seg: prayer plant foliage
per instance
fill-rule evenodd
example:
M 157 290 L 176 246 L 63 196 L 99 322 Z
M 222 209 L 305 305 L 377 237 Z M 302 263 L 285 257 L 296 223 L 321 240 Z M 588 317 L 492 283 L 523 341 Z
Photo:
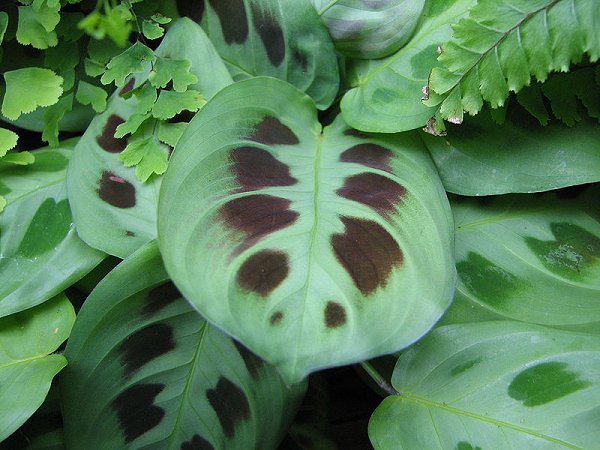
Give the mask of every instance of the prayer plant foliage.
M 600 403 L 600 209 L 600 123 L 600 1 L 588 0 L 108 0 L 17 0 L 0 4 L 1 109 L 5 123 L 0 129 L 0 276 L 0 448 L 67 449 L 87 448 L 276 449 L 285 433 L 303 450 L 334 447 L 320 416 L 289 426 L 307 387 L 307 374 L 327 368 L 359 362 L 387 396 L 371 417 L 368 434 L 375 449 L 595 448 L 600 438 L 596 424 Z M 389 383 L 367 359 L 389 353 L 398 361 Z M 71 304 L 82 293 L 88 297 L 75 318 Z M 50 142 L 50 149 L 26 143 L 32 137 Z M 316 389 L 321 408 L 329 392 Z M 301 410 L 319 416 L 311 403 Z

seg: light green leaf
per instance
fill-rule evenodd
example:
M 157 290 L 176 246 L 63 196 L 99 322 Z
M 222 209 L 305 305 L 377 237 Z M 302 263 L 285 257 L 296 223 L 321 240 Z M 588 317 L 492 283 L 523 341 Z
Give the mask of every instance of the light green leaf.
M 78 88 L 76 95 L 76 100 L 83 105 L 92 105 L 92 108 L 98 113 L 103 112 L 106 108 L 107 96 L 107 92 L 99 86 L 96 86 L 82 80 L 83 81 L 79 81 Z
M 67 298 L 62 294 L 43 305 L 0 319 L 0 398 L 2 405 L 2 414 L 0 414 L 0 441 L 4 441 L 9 436 L 27 420 L 42 403 L 50 388 L 52 378 L 68 363 L 62 355 L 53 354 L 62 342 L 67 339 L 75 320 L 75 313 Z
M 152 85 L 157 88 L 165 88 L 171 80 L 173 83 L 173 89 L 178 92 L 182 92 L 186 90 L 189 85 L 197 82 L 198 80 L 196 76 L 189 72 L 191 61 L 187 60 L 176 60 L 168 58 L 157 57 L 154 67 L 149 76 L 149 80 Z
M 37 8 L 35 5 L 21 6 L 18 7 L 18 22 L 16 34 L 16 38 L 19 43 L 23 45 L 31 45 L 38 49 L 45 49 L 56 46 L 58 42 L 57 34 L 54 30 L 60 20 L 60 3 L 52 4 L 48 3 L 41 3 Z
M 234 3 L 210 0 L 202 0 L 205 6 L 199 9 L 204 12 L 200 22 L 226 64 L 235 81 L 261 75 L 275 77 L 289 82 L 312 97 L 319 108 L 325 109 L 333 103 L 339 88 L 339 73 L 337 59 L 333 43 L 325 25 L 315 10 L 310 0 L 239 0 Z
M 375 450 L 451 449 L 455 450 L 494 449 L 593 449 L 600 440 L 600 429 L 597 425 L 597 413 L 600 408 L 600 342 L 596 336 L 555 330 L 523 323 L 498 321 L 440 327 L 402 355 L 397 362 L 391 382 L 399 394 L 387 397 L 375 411 L 369 423 L 369 435 Z
M 65 180 L 68 161 L 76 141 L 71 139 L 55 149 L 41 149 L 35 151 L 35 163 L 22 168 L 0 163 L 0 194 L 6 198 L 8 204 L 0 216 L 0 298 L 0 318 L 44 302 L 72 284 L 87 273 L 104 258 L 103 254 L 88 247 L 78 237 L 72 222 L 71 214 L 67 200 Z
M 149 62 L 154 61 L 155 55 L 153 51 L 143 44 L 138 41 L 123 52 L 110 60 L 107 65 L 107 69 L 101 78 L 102 84 L 109 84 L 113 82 L 119 87 L 123 86 L 126 78 L 130 75 L 135 73 L 144 72 L 144 67 L 141 62 Z
M 159 206 L 159 239 L 168 272 L 185 295 L 209 320 L 241 340 L 256 353 L 277 366 L 290 383 L 319 368 L 350 363 L 406 347 L 426 333 L 450 303 L 455 280 L 452 251 L 452 219 L 440 181 L 429 158 L 417 135 L 364 136 L 349 129 L 340 118 L 323 130 L 317 119 L 317 108 L 311 99 L 288 83 L 273 78 L 259 77 L 238 82 L 222 90 L 195 116 L 179 142 L 162 185 Z
M 4 156 L 8 150 L 10 150 L 16 146 L 18 139 L 18 135 L 14 132 L 10 130 L 4 128 L 0 128 L 0 158 Z
M 0 211 L 1 213 L 4 209 L 7 203 L 5 198 L 1 195 L 0 196 Z
M 172 20 L 172 18 L 168 17 L 165 16 L 160 13 L 156 13 L 151 16 L 151 20 L 159 24 L 164 25 L 170 23 Z
M 59 123 L 67 112 L 71 111 L 73 106 L 73 94 L 71 93 L 62 97 L 61 97 L 57 103 L 48 107 L 44 112 L 44 119 L 45 125 L 42 136 L 42 139 L 54 147 L 59 145 L 58 134 L 59 136 Z
M 347 123 L 355 128 L 366 131 L 392 133 L 424 127 L 434 114 L 437 107 L 424 106 L 422 88 L 428 84 L 428 77 L 432 68 L 437 65 L 438 47 L 444 42 L 450 39 L 452 32 L 451 26 L 475 4 L 477 0 L 427 0 L 418 26 L 410 41 L 395 54 L 381 60 L 360 60 L 353 62 L 349 75 L 351 88 L 344 96 L 341 103 L 342 114 Z
M 556 120 L 544 127 L 516 105 L 512 104 L 508 108 L 508 115 L 503 126 L 494 123 L 487 108 L 475 117 L 468 117 L 462 125 L 448 125 L 446 137 L 436 137 L 423 133 L 422 137 L 435 161 L 446 190 L 463 195 L 487 195 L 517 192 L 533 192 L 592 182 L 600 181 L 600 154 L 597 149 L 600 138 L 600 125 L 587 119 L 570 129 Z
M 200 92 L 193 90 L 188 90 L 184 92 L 179 92 L 162 90 L 156 102 L 152 108 L 152 114 L 154 118 L 166 120 L 171 118 L 185 110 L 192 112 L 195 112 L 203 106 L 207 102 Z
M 89 296 L 81 310 L 65 351 L 69 364 L 61 379 L 65 437 L 68 448 L 98 448 L 115 449 L 154 448 L 274 449 L 292 420 L 307 385 L 285 385 L 277 371 L 198 315 L 167 278 L 156 243 L 150 243 L 128 258 L 110 273 Z
M 363 59 L 373 59 L 385 57 L 398 50 L 407 42 L 414 31 L 426 0 L 394 0 L 367 2 L 363 0 L 312 0 L 313 5 L 326 24 L 338 50 L 347 56 Z
M 59 99 L 63 92 L 62 84 L 64 79 L 53 72 L 54 71 L 37 67 L 29 67 L 5 72 L 4 76 L 6 84 L 6 90 L 2 105 L 2 114 L 12 120 L 16 120 L 21 114 L 31 112 L 40 106 L 49 106 L 55 104 Z
M 0 11 L 0 44 L 2 44 L 6 30 L 7 30 L 9 21 L 9 17 L 7 13 L 3 11 Z
M 600 249 L 600 207 L 596 201 L 600 190 L 597 185 L 579 199 L 561 199 L 552 194 L 541 196 L 502 196 L 480 205 L 474 200 L 455 201 L 452 206 L 456 224 L 456 258 L 459 277 L 458 291 L 467 298 L 493 312 L 508 318 L 549 325 L 583 325 L 600 322 Z
M 185 122 L 172 123 L 160 121 L 158 127 L 158 140 L 172 147 L 175 147 L 181 136 L 189 124 Z
M 62 42 L 54 47 L 47 49 L 44 56 L 44 67 L 52 70 L 58 73 L 68 71 L 76 68 L 80 61 L 79 47 L 76 42 Z
M 35 158 L 33 154 L 28 151 L 23 151 L 19 152 L 11 152 L 7 154 L 0 158 L 0 163 L 5 163 L 23 166 L 32 164 L 35 162 Z
M 570 64 L 580 62 L 586 53 L 593 63 L 600 55 L 597 24 L 600 20 L 600 11 L 596 0 L 480 0 L 471 10 L 468 18 L 463 18 L 454 27 L 453 39 L 443 45 L 443 51 L 439 58 L 443 66 L 433 68 L 429 81 L 429 88 L 439 94 L 446 94 L 457 89 L 463 99 L 479 96 L 494 108 L 503 105 L 510 91 L 516 92 L 529 84 L 532 76 L 543 82 L 551 71 L 568 71 Z M 480 101 L 475 108 L 469 100 L 462 107 L 471 114 L 477 114 L 481 106 Z M 451 118 L 446 109 L 442 114 L 445 120 Z M 473 76 L 478 82 L 466 81 Z M 448 101 L 456 102 L 446 97 L 443 104 Z
M 110 38 L 117 46 L 123 48 L 128 44 L 128 40 L 133 28 L 131 21 L 133 17 L 127 6 L 124 3 L 110 9 L 105 15 L 95 10 L 79 22 L 78 27 L 97 40 L 102 40 L 106 37 Z
M 153 40 L 160 38 L 164 35 L 164 28 L 158 24 L 145 18 L 142 22 L 142 32 L 144 36 L 148 39 Z
M 131 140 L 123 152 L 119 154 L 119 158 L 127 168 L 135 166 L 135 173 L 137 178 L 145 183 L 152 174 L 162 175 L 166 171 L 167 165 L 167 149 L 161 144 L 156 135 L 152 133 L 148 136 L 142 136 Z

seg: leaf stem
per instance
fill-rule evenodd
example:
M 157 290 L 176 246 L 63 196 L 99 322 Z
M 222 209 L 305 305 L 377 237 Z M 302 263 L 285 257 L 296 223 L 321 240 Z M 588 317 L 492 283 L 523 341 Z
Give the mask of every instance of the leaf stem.
M 388 395 L 397 395 L 400 393 L 395 390 L 381 374 L 367 361 L 360 362 L 360 367 L 365 371 L 378 386 L 381 389 Z

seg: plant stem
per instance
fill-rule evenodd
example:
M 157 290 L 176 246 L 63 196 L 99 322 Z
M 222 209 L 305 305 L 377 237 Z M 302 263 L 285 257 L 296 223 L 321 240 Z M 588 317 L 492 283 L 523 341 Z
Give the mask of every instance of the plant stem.
M 379 387 L 381 389 L 388 395 L 397 395 L 400 393 L 395 390 L 379 372 L 367 361 L 360 362 L 360 367 L 364 370 Z

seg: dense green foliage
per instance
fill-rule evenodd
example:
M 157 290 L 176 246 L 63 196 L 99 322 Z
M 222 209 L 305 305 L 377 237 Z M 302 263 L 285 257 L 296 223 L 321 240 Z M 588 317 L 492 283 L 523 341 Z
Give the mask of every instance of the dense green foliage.
M 594 449 L 600 441 L 600 87 L 600 2 L 593 0 L 9 0 L 0 7 L 0 449 L 301 449 L 370 448 L 351 436 L 366 435 L 375 449 L 487 450 L 491 448 Z M 345 432 L 331 415 L 361 405 L 354 378 L 341 367 L 351 365 L 374 392 Z

